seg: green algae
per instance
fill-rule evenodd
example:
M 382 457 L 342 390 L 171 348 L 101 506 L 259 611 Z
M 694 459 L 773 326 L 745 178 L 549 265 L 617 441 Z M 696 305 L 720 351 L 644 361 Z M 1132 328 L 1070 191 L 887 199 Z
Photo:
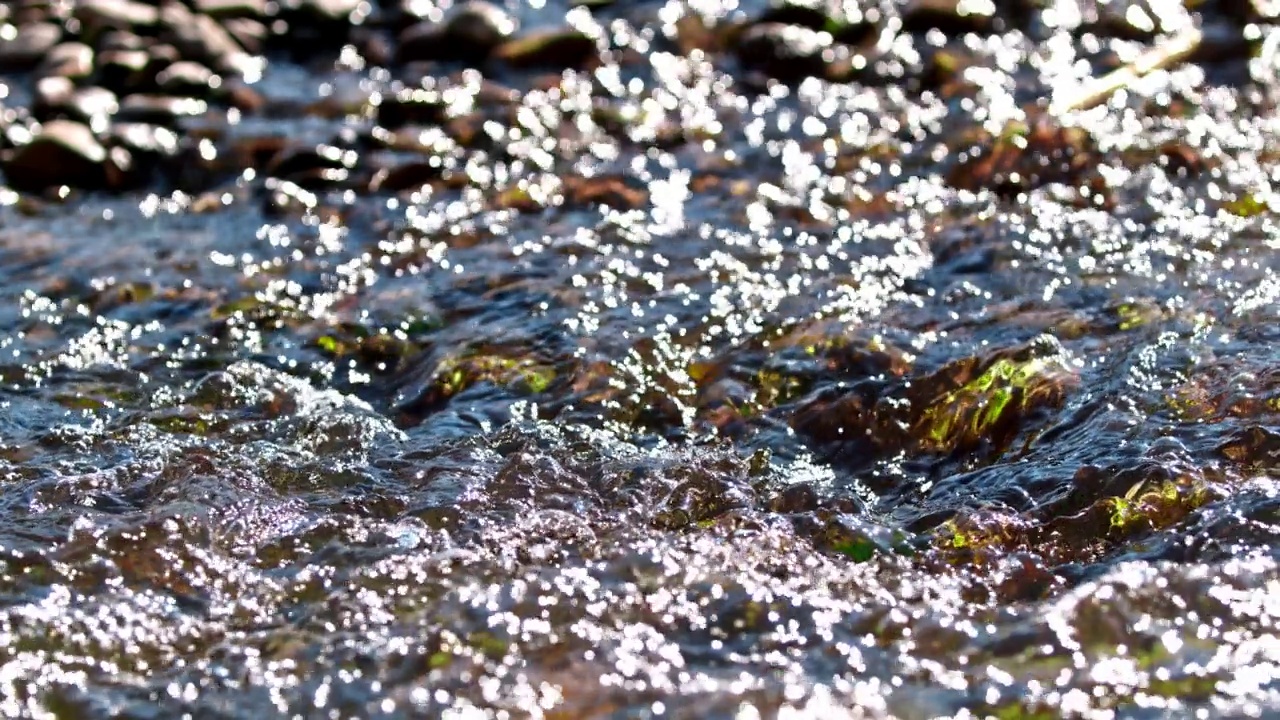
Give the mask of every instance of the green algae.
M 1169 479 L 1161 483 L 1151 484 L 1144 481 L 1135 484 L 1125 495 L 1107 498 L 1100 502 L 1109 513 L 1110 527 L 1113 532 L 1128 533 L 1140 530 L 1159 530 L 1172 526 L 1192 512 L 1213 500 L 1216 494 L 1208 484 L 1200 480 L 1177 482 Z
M 1229 213 L 1244 218 L 1251 218 L 1259 216 L 1269 211 L 1270 207 L 1266 198 L 1260 194 L 1252 193 L 1247 193 L 1223 204 L 1223 209 Z
M 534 394 L 544 393 L 558 376 L 553 367 L 530 357 L 512 357 L 496 354 L 474 354 L 447 358 L 438 365 L 434 375 L 433 385 L 445 398 L 454 396 L 479 383 L 487 382 L 502 386 L 516 386 Z
M 1020 419 L 1039 407 L 1060 405 L 1065 396 L 1066 383 L 1074 377 L 1059 358 L 1051 357 L 1021 361 L 1004 358 L 996 359 L 982 374 L 953 391 L 947 392 L 927 407 L 916 426 L 916 433 L 922 448 L 937 452 L 970 448 L 985 440 L 1001 444 L 1009 439 Z

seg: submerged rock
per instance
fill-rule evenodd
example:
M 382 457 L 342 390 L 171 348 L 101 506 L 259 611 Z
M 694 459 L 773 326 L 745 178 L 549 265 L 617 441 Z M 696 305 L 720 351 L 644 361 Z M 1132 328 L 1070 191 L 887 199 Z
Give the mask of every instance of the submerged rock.
M 522 69 L 540 68 L 554 70 L 574 69 L 579 70 L 586 69 L 599 60 L 599 51 L 595 40 L 580 31 L 566 28 L 536 31 L 506 42 L 494 49 L 492 57 L 512 67 Z
M 821 77 L 825 74 L 832 37 L 826 33 L 799 26 L 776 23 L 762 23 L 750 27 L 739 36 L 735 49 L 736 56 L 744 69 L 759 71 L 768 76 L 787 82 L 797 82 L 809 77 Z

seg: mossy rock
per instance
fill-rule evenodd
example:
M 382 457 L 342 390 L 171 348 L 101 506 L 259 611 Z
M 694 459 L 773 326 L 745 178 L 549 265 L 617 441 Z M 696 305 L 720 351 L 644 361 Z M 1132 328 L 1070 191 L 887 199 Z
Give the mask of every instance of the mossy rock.
M 958 387 L 925 400 L 922 411 L 912 424 L 911 431 L 917 448 L 938 453 L 975 450 L 985 444 L 1003 451 L 1025 428 L 1037 410 L 1060 407 L 1066 399 L 1068 390 L 1076 385 L 1079 377 L 1060 354 L 1026 358 L 1004 356 L 973 367 L 959 367 L 956 378 L 962 383 Z

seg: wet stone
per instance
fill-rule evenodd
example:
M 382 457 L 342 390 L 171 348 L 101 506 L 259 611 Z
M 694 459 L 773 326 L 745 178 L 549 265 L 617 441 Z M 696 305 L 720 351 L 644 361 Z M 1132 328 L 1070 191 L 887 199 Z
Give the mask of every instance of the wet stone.
M 256 114 L 261 112 L 267 107 L 267 100 L 258 90 L 246 83 L 242 79 L 234 78 L 229 79 L 223 78 L 217 94 L 219 101 L 246 114 Z
M 875 6 L 863 7 L 863 3 L 809 3 L 793 0 L 773 3 L 761 14 L 752 20 L 752 24 L 774 24 L 791 25 L 829 33 L 835 42 L 856 45 L 869 39 L 881 18 L 881 10 Z
M 267 15 L 267 0 L 193 0 L 192 5 L 195 11 L 220 20 L 231 19 L 261 19 Z
M 390 129 L 397 129 L 406 125 L 434 125 L 444 122 L 448 116 L 448 107 L 440 93 L 421 89 L 403 89 L 391 95 L 383 96 L 377 104 L 375 119 L 380 126 Z
M 1149 2 L 1145 0 L 1117 0 L 1105 3 L 1094 0 L 1082 0 L 1078 31 L 1095 33 L 1100 36 L 1139 41 L 1149 41 L 1161 33 L 1173 32 L 1191 25 L 1191 19 L 1186 8 L 1180 3 Z
M 318 21 L 326 21 L 338 24 L 345 24 L 356 18 L 361 11 L 361 0 L 302 0 L 296 4 L 296 10 L 305 17 Z M 294 3 L 286 3 L 286 7 L 295 7 Z
M 0 42 L 0 71 L 28 69 L 40 63 L 62 38 L 63 28 L 53 23 L 34 23 L 19 26 L 13 39 Z
M 161 8 L 162 38 L 173 45 L 183 58 L 199 61 L 221 73 L 241 73 L 251 59 L 225 28 L 208 16 L 195 14 L 185 7 L 177 4 L 170 4 Z
M 997 12 L 996 6 L 989 0 L 910 0 L 901 10 L 902 25 L 904 30 L 910 32 L 925 32 L 932 29 L 936 29 L 948 34 L 957 35 L 971 32 L 976 33 L 987 33 L 1003 28 L 1004 20 Z
M 34 117 L 40 120 L 45 113 L 63 108 L 70 99 L 76 88 L 74 82 L 64 77 L 49 77 L 41 79 L 36 83 L 32 111 Z
M 960 161 L 952 170 L 947 180 L 955 187 L 970 190 L 989 189 L 1003 196 L 1010 196 L 1051 183 L 1084 184 L 1093 179 L 1096 160 L 1093 155 L 1093 139 L 1083 129 L 1061 126 L 1051 119 L 1042 117 L 1027 124 L 1011 124 L 999 136 L 987 139 L 983 144 L 960 149 Z
M 823 53 L 830 47 L 830 36 L 804 27 L 774 23 L 762 23 L 746 29 L 737 40 L 735 53 L 743 69 L 761 72 L 770 77 L 789 82 L 796 82 L 808 77 L 821 77 L 825 74 L 827 63 Z
M 107 89 L 96 87 L 77 89 L 65 78 L 53 77 L 40 80 L 37 85 L 37 101 L 33 108 L 33 114 L 39 119 L 43 120 L 63 117 L 87 123 L 93 128 L 104 128 L 111 116 L 118 111 L 119 105 L 116 95 Z
M 179 61 L 167 67 L 156 76 L 156 85 L 161 92 L 171 95 L 205 98 L 221 85 L 221 78 L 203 65 L 190 61 Z
M 565 202 L 570 205 L 591 207 L 603 205 L 620 210 L 629 210 L 639 208 L 648 202 L 649 194 L 643 182 L 630 177 L 619 175 L 603 175 L 594 177 L 570 177 L 565 180 Z
M 441 162 L 425 161 L 410 161 L 382 167 L 375 171 L 369 183 L 368 190 L 373 193 L 396 193 L 417 190 L 439 179 L 442 175 L 443 167 Z
M 153 32 L 160 18 L 159 9 L 154 5 L 128 0 L 82 0 L 75 8 L 73 15 L 80 24 L 81 37 L 91 42 L 105 31 L 114 30 L 122 30 L 149 34 Z
M 163 95 L 134 94 L 124 98 L 121 102 L 117 117 L 122 122 L 151 124 L 169 127 L 176 127 L 182 119 L 202 115 L 208 111 L 208 104 L 203 100 L 191 97 L 174 97 Z
M 515 19 L 494 4 L 480 0 L 470 0 L 450 9 L 440 22 L 425 20 L 406 29 L 399 35 L 396 59 L 400 63 L 429 60 L 454 61 L 474 64 L 484 61 L 495 48 L 512 37 L 518 27 Z
M 277 48 L 299 59 L 313 55 L 316 50 L 334 50 L 345 44 L 353 26 L 363 22 L 370 5 L 362 0 L 290 0 L 280 5 L 279 18 L 287 24 L 289 31 L 285 36 L 278 38 Z
M 248 52 L 254 54 L 261 54 L 265 48 L 271 33 L 263 23 L 251 18 L 232 18 L 222 21 L 223 28 Z
M 63 43 L 53 48 L 47 53 L 35 72 L 38 77 L 60 76 L 75 80 L 79 80 L 89 77 L 93 71 L 94 52 L 92 48 L 82 43 Z
M 132 159 L 132 164 L 119 183 L 131 187 L 139 187 L 147 185 L 154 181 L 164 166 L 176 156 L 179 150 L 179 137 L 172 131 L 163 127 L 138 123 L 117 123 L 110 126 L 103 140 L 108 147 L 125 149 Z
M 571 69 L 580 70 L 586 69 L 599 61 L 599 49 L 593 39 L 580 31 L 571 29 L 550 29 L 543 31 L 535 31 L 504 43 L 493 50 L 494 58 L 513 68 L 559 70 Z
M 170 65 L 183 59 L 182 55 L 178 49 L 172 45 L 166 44 L 156 44 L 148 48 L 147 52 L 149 59 L 147 66 L 147 71 L 153 78 L 162 70 Z
M 111 51 L 132 51 L 145 50 L 151 41 L 130 31 L 116 30 L 103 33 L 98 37 L 95 48 L 99 53 L 100 59 L 103 53 Z
M 87 125 L 69 120 L 53 120 L 43 124 L 31 142 L 16 150 L 3 167 L 5 182 L 16 189 L 37 192 L 50 188 L 64 185 L 78 188 L 93 189 L 104 187 L 107 181 L 107 151 Z
M 265 167 L 290 147 L 290 140 L 286 137 L 275 135 L 236 138 L 227 144 L 227 156 L 229 164 L 238 169 L 251 168 L 261 168 Z
M 338 147 L 321 145 L 317 147 L 291 147 L 283 150 L 265 167 L 264 172 L 267 176 L 289 181 L 305 188 L 318 188 L 339 185 L 347 181 L 356 162 L 357 156 L 354 151 L 345 151 Z
M 154 59 L 146 50 L 108 50 L 100 53 L 97 59 L 97 70 L 96 77 L 98 84 L 119 93 L 126 93 L 145 88 L 154 80 L 154 73 L 150 71 Z
M 115 123 L 108 128 L 107 137 L 110 142 L 125 146 L 136 156 L 152 156 L 156 158 L 171 157 L 177 153 L 180 139 L 176 133 L 165 127 L 140 123 Z

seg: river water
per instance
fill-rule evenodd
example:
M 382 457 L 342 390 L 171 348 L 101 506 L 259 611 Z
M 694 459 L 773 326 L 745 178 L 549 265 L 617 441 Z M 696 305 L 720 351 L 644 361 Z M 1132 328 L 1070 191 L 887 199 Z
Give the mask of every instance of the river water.
M 1177 65 L 1059 127 L 1041 108 L 1053 87 L 1131 58 L 1142 42 L 1059 32 L 903 36 L 885 61 L 906 67 L 902 81 L 766 83 L 731 55 L 681 46 L 690 16 L 747 17 L 759 7 L 671 1 L 597 13 L 619 51 L 594 71 L 502 76 L 519 94 L 476 123 L 489 140 L 465 145 L 426 128 L 413 141 L 440 158 L 442 177 L 420 191 L 369 195 L 244 177 L 208 193 L 75 194 L 60 204 L 8 194 L 0 219 L 0 713 L 36 717 L 1051 718 L 1247 717 L 1280 712 L 1280 194 L 1280 128 L 1268 58 Z M 282 104 L 388 90 L 392 76 L 354 64 L 329 71 L 278 61 L 268 68 L 262 92 Z M 244 118 L 228 135 L 284 134 L 312 143 L 369 132 L 371 114 Z M 448 80 L 463 102 L 483 92 L 475 72 Z M 567 10 L 533 3 L 513 7 L 528 24 Z

